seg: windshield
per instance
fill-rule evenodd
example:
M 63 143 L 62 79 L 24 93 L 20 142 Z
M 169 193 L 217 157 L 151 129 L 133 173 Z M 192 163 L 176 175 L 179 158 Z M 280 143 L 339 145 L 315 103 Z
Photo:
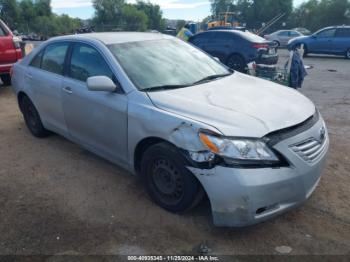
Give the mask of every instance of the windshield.
M 204 79 L 212 80 L 216 77 L 210 78 L 212 76 L 224 76 L 230 74 L 230 71 L 212 58 L 201 51 L 180 40 L 174 39 L 161 39 L 163 40 L 146 41 L 117 44 L 113 44 L 108 46 L 111 51 L 117 59 L 131 80 L 139 90 L 150 89 L 164 86 L 173 87 L 183 87 L 193 85 Z

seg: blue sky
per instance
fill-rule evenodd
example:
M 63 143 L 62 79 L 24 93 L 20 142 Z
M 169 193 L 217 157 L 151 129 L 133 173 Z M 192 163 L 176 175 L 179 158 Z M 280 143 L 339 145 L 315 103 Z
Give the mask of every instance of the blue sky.
M 148 0 L 151 2 L 160 5 L 163 11 L 163 17 L 171 19 L 182 19 L 196 21 L 201 20 L 210 14 L 210 4 L 209 0 Z M 84 19 L 90 18 L 94 15 L 94 10 L 91 3 L 91 0 L 52 0 L 53 11 L 58 14 L 67 14 L 72 17 L 78 17 Z M 296 6 L 306 0 L 294 0 L 294 5 Z M 127 2 L 135 2 L 135 0 L 127 0 Z

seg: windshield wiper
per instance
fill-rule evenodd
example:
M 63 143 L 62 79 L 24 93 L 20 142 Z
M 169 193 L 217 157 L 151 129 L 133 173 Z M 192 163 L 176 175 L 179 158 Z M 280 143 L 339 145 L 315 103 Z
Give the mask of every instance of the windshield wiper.
M 204 78 L 200 80 L 193 83 L 192 85 L 195 85 L 207 82 L 211 80 L 213 80 L 219 78 L 225 77 L 231 75 L 232 75 L 233 72 L 230 73 L 222 74 L 211 75 Z
M 148 92 L 157 91 L 173 89 L 184 88 L 189 86 L 191 85 L 160 85 L 162 86 L 157 86 L 141 89 L 141 91 Z

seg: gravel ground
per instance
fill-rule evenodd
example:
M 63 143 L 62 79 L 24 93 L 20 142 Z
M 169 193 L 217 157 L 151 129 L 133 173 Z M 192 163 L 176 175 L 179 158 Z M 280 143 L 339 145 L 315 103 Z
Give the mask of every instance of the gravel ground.
M 216 228 L 212 225 L 208 202 L 204 202 L 201 206 L 186 215 L 180 216 L 168 213 L 152 203 L 138 180 L 121 169 L 98 157 L 57 135 L 44 139 L 37 139 L 31 136 L 25 126 L 14 96 L 9 88 L 0 87 L 0 255 L 59 254 L 198 254 L 201 245 L 209 248 L 209 254 L 277 254 L 285 252 L 291 254 L 350 254 L 350 83 L 350 61 L 342 58 L 328 57 L 311 57 L 305 59 L 305 63 L 314 67 L 310 70 L 302 92 L 316 103 L 328 124 L 331 141 L 330 153 L 326 170 L 318 188 L 309 200 L 300 208 L 267 222 L 249 228 L 239 229 Z M 286 51 L 281 51 L 281 62 L 286 59 Z

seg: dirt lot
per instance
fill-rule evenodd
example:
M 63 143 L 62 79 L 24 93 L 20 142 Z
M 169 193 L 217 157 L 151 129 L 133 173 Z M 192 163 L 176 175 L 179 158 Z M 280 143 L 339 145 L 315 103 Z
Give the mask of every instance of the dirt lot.
M 306 59 L 306 64 L 314 66 L 307 79 L 302 92 L 316 103 L 328 124 L 331 140 L 330 154 L 326 170 L 319 186 L 309 201 L 302 207 L 271 221 L 252 227 L 240 230 L 221 228 L 217 228 L 212 225 L 208 203 L 204 203 L 197 209 L 184 216 L 180 216 L 168 213 L 152 203 L 138 181 L 116 166 L 82 149 L 78 146 L 56 135 L 40 140 L 31 136 L 25 126 L 14 96 L 9 88 L 0 87 L 0 254 L 157 254 L 197 254 L 199 245 L 204 244 L 210 248 L 210 254 L 278 254 L 276 247 L 287 246 L 292 248 L 290 254 L 350 254 L 350 62 L 342 58 L 326 57 L 312 57 Z M 287 59 L 281 56 L 281 61 Z

